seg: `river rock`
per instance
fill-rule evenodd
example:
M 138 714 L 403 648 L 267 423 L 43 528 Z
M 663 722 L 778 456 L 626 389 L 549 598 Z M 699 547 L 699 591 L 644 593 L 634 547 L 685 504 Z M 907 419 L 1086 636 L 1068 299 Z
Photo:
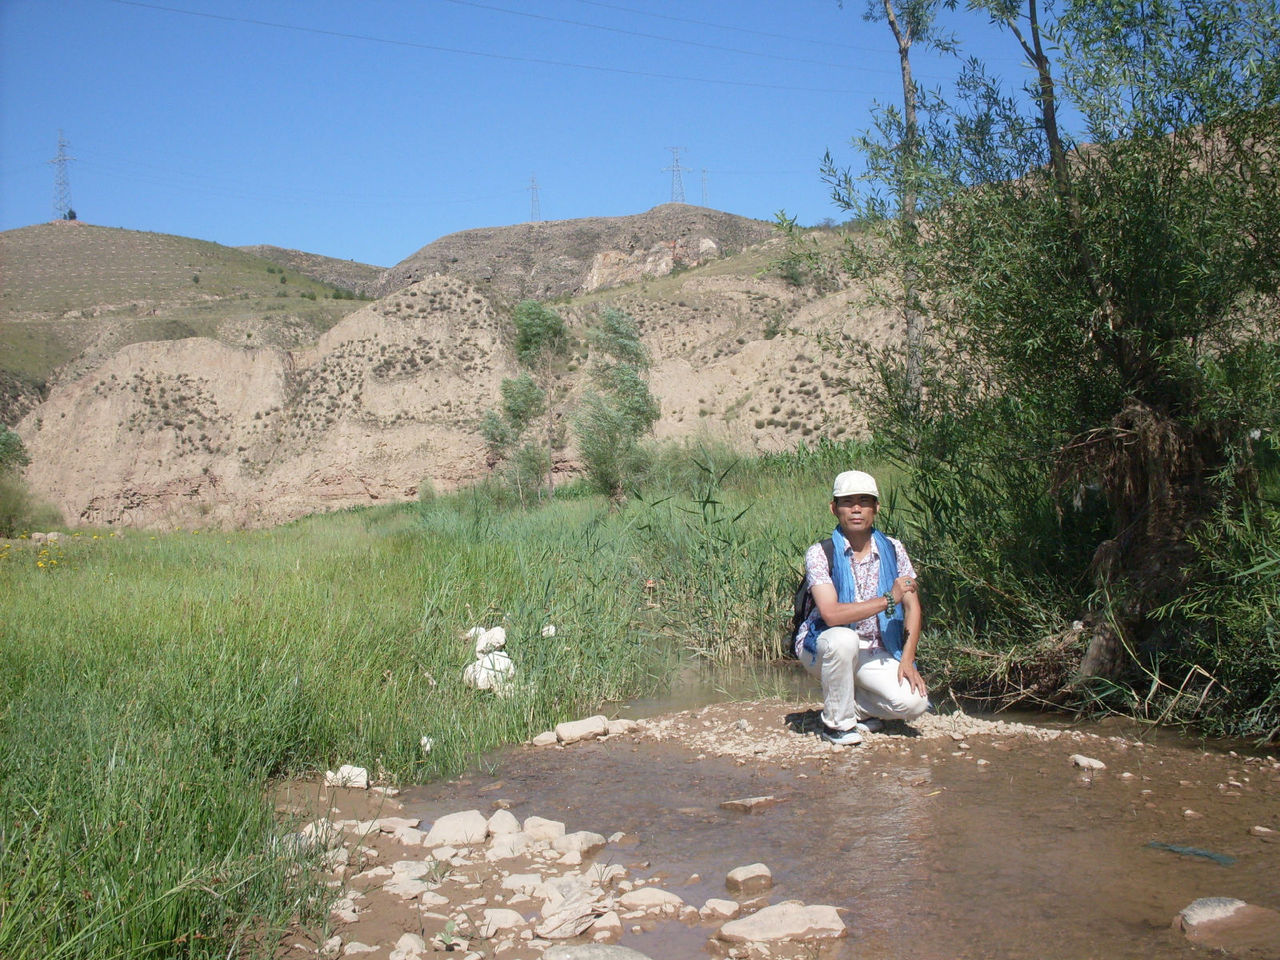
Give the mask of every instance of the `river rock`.
M 755 797 L 724 801 L 719 804 L 720 808 L 734 812 L 749 813 L 760 812 L 781 802 L 775 796 L 759 796 Z
M 566 721 L 559 724 L 555 727 L 555 733 L 559 742 L 567 744 L 575 743 L 583 740 L 600 738 L 608 734 L 608 721 L 602 714 L 576 721 Z
M 607 911 L 600 901 L 589 891 L 582 891 L 560 901 L 552 912 L 546 915 L 536 929 L 537 936 L 549 939 L 565 939 L 576 936 L 584 932 L 594 924 L 597 918 Z
M 600 944 L 582 944 L 578 945 L 559 945 L 549 948 L 542 956 L 543 960 L 652 960 L 648 956 L 633 949 L 618 945 Z
M 607 720 L 606 730 L 608 735 L 612 736 L 630 733 L 638 729 L 639 725 L 636 721 L 628 719 Z
M 369 785 L 369 775 L 367 769 L 352 765 L 341 765 L 337 771 L 326 771 L 325 785 L 356 788 L 361 789 L 367 789 Z
M 605 846 L 606 840 L 602 835 L 589 831 L 576 831 L 554 839 L 551 846 L 558 852 L 564 854 L 575 852 L 583 856 L 589 856 Z
M 721 940 L 733 943 L 762 943 L 797 940 L 832 939 L 846 936 L 846 928 L 834 906 L 820 905 L 807 906 L 798 901 L 785 901 L 779 904 L 768 906 L 746 917 L 729 921 L 722 925 L 716 936 Z
M 732 869 L 726 877 L 726 887 L 732 892 L 742 894 L 750 894 L 757 893 L 772 887 L 772 877 L 769 869 L 764 863 L 756 863 Z
M 532 745 L 536 747 L 544 747 L 553 746 L 559 743 L 559 739 L 554 731 L 544 731 L 533 737 L 531 741 Z
M 592 939 L 598 942 L 616 942 L 624 934 L 621 919 L 616 911 L 610 910 L 599 916 L 590 928 Z
M 741 910 L 740 904 L 732 900 L 712 898 L 707 900 L 703 907 L 699 911 L 699 915 L 702 920 L 709 921 L 729 920 L 738 916 Z
M 1174 928 L 1181 931 L 1190 941 L 1213 950 L 1220 950 L 1232 953 L 1256 953 L 1261 956 L 1280 956 L 1280 913 L 1233 898 L 1214 897 L 1197 899 L 1181 911 L 1173 921 Z
M 437 819 L 423 840 L 425 846 L 449 845 L 463 846 L 484 842 L 488 829 L 488 821 L 479 810 L 469 810 L 449 814 Z
M 530 816 L 525 821 L 523 827 L 524 832 L 528 834 L 532 840 L 550 843 L 565 835 L 565 826 L 563 822 L 550 820 L 536 816 Z
M 427 952 L 427 943 L 421 936 L 411 933 L 405 933 L 400 937 L 390 955 L 390 960 L 416 960 Z
M 1070 757 L 1071 763 L 1082 769 L 1094 771 L 1106 770 L 1106 764 L 1102 761 L 1079 754 L 1075 754 Z
M 623 894 L 617 898 L 617 905 L 626 910 L 637 910 L 649 913 L 676 914 L 686 902 L 676 894 L 654 887 L 642 887 Z
M 524 925 L 526 921 L 523 915 L 514 910 L 503 908 L 484 909 L 482 921 L 479 928 L 479 936 L 484 939 L 491 939 L 500 931 L 507 930 Z
M 487 822 L 488 832 L 491 837 L 496 837 L 519 832 L 521 828 L 519 820 L 508 810 L 500 809 L 490 816 Z

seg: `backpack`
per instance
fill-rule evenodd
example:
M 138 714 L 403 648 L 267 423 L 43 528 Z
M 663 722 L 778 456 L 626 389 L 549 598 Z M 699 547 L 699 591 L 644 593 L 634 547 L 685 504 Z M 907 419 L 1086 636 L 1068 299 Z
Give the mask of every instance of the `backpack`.
M 812 596 L 806 584 L 806 574 L 802 572 L 799 582 L 794 594 L 792 631 L 790 635 L 791 641 L 785 649 L 788 656 L 795 658 L 795 639 L 799 629 L 809 617 L 815 606 Z M 820 542 L 826 556 L 829 568 L 833 566 L 834 550 L 833 538 L 829 537 Z

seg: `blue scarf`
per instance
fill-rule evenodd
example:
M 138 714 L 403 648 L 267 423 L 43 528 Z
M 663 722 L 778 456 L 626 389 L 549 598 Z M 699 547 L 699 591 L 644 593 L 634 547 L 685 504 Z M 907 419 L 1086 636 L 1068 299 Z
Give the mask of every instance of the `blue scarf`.
M 831 572 L 839 603 L 857 603 L 856 586 L 851 567 L 846 554 L 847 542 L 837 525 L 832 535 L 835 561 Z M 872 529 L 872 537 L 879 556 L 879 567 L 878 596 L 890 591 L 898 574 L 896 551 L 889 539 L 877 529 Z M 877 615 L 883 644 L 893 657 L 900 661 L 902 657 L 904 640 L 904 624 L 902 606 L 897 604 L 892 617 L 883 612 Z

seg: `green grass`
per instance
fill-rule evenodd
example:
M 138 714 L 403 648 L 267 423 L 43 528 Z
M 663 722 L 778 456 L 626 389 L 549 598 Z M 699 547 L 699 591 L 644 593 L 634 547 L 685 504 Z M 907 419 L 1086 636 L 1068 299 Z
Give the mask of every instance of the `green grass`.
M 663 685 L 682 646 L 723 661 L 770 657 L 780 649 L 800 551 L 829 524 L 825 506 L 833 449 L 803 458 L 740 462 L 728 451 L 693 450 L 693 463 L 671 453 L 665 478 L 670 496 L 638 495 L 620 510 L 580 491 L 528 512 L 504 508 L 482 489 L 410 505 L 333 514 L 262 532 L 80 533 L 44 549 L 21 541 L 0 544 L 0 799 L 0 957 L 13 958 L 213 957 L 269 951 L 272 931 L 297 918 L 322 919 L 308 871 L 290 880 L 297 853 L 286 838 L 298 825 L 276 821 L 268 801 L 270 783 L 355 763 L 390 781 L 419 782 L 456 772 L 494 748 Z M 467 688 L 460 678 L 474 651 L 465 629 L 504 623 L 519 682 L 507 699 Z M 547 622 L 558 626 L 554 640 L 539 635 Z
M 330 299 L 334 288 L 247 252 L 191 238 L 87 225 L 44 224 L 0 233 L 0 256 L 5 262 L 5 282 L 0 287 L 0 369 L 31 385 L 43 384 L 56 369 L 105 336 L 111 350 L 135 342 L 218 336 L 229 323 L 261 330 L 272 316 L 295 318 L 304 325 L 307 339 L 315 338 L 362 304 L 360 300 Z

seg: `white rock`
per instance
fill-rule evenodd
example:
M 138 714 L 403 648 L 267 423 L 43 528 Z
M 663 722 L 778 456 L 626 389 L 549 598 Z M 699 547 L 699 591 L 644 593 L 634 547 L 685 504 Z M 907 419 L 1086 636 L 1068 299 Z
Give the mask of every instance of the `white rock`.
M 479 810 L 469 810 L 446 815 L 435 821 L 424 840 L 424 844 L 428 846 L 445 844 L 459 846 L 464 846 L 484 842 L 488 828 L 487 820 Z
M 612 736 L 630 733 L 638 729 L 638 722 L 628 719 L 616 719 L 614 720 L 608 720 L 606 726 L 607 734 Z
M 650 960 L 649 956 L 630 948 L 618 945 L 592 944 L 558 945 L 549 947 L 542 955 L 542 960 Z M 633 932 L 640 933 L 640 927 L 632 927 Z
M 510 688 L 515 672 L 515 665 L 504 651 L 498 650 L 482 655 L 465 669 L 463 679 L 466 685 L 475 689 L 502 692 Z
M 337 772 L 331 771 L 326 772 L 325 785 L 330 786 L 348 787 L 362 789 L 367 789 L 369 785 L 369 775 L 367 769 L 352 765 L 341 765 Z
M 390 955 L 389 960 L 415 960 L 427 951 L 427 943 L 419 934 L 405 933 L 400 937 Z
M 831 939 L 846 936 L 846 928 L 835 907 L 822 905 L 807 906 L 797 901 L 785 901 L 779 904 L 768 906 L 746 917 L 729 921 L 722 926 L 717 934 L 718 938 L 727 942 L 755 944 L 794 940 Z
M 475 657 L 480 658 L 487 654 L 499 650 L 505 646 L 506 634 L 504 627 L 499 626 L 488 630 L 484 630 L 475 636 Z
M 597 893 L 585 879 L 579 876 L 569 874 L 558 876 L 553 876 L 540 883 L 533 893 L 545 901 L 542 910 L 542 914 L 545 918 L 557 910 L 562 901 L 581 898 L 594 899 Z
M 493 837 L 519 832 L 521 827 L 518 819 L 506 809 L 500 809 L 490 816 L 487 823 L 489 836 Z
M 578 831 L 571 833 L 565 834 L 552 840 L 552 845 L 555 850 L 561 853 L 577 852 L 582 856 L 589 856 L 604 847 L 606 843 L 605 837 L 600 834 L 588 831 Z
M 374 952 L 379 949 L 377 946 L 368 945 L 359 941 L 351 941 L 344 946 L 343 951 L 343 956 L 352 956 L 367 953 Z
M 514 833 L 506 833 L 494 837 L 485 852 L 485 859 L 490 862 L 495 862 L 520 856 L 526 853 L 531 845 L 532 839 L 528 832 L 518 831 Z
M 607 888 L 626 877 L 626 870 L 621 864 L 613 863 L 606 864 L 602 863 L 594 863 L 584 873 L 585 878 L 590 882 L 603 888 Z
M 558 741 L 568 744 L 588 739 L 593 739 L 608 735 L 608 720 L 603 714 L 575 721 L 566 721 L 559 724 L 554 728 Z
M 764 863 L 756 863 L 732 869 L 726 877 L 726 887 L 731 891 L 737 893 L 755 893 L 772 888 L 772 877 L 769 869 Z
M 617 898 L 617 905 L 625 910 L 639 910 L 648 913 L 677 914 L 686 902 L 677 895 L 656 887 L 643 887 L 623 894 Z
M 331 917 L 341 923 L 355 923 L 358 917 L 358 910 L 354 901 L 354 895 L 349 892 L 346 896 L 336 901 L 331 908 Z
M 559 741 L 554 731 L 544 731 L 533 737 L 531 741 L 532 745 L 538 747 L 544 747 L 556 745 Z
M 1088 770 L 1102 770 L 1106 769 L 1106 764 L 1099 760 L 1079 754 L 1075 754 L 1070 757 L 1071 763 L 1080 768 Z
M 712 898 L 707 900 L 703 907 L 699 911 L 699 915 L 702 920 L 709 921 L 727 920 L 737 917 L 741 910 L 740 904 L 732 900 Z
M 512 929 L 524 925 L 526 921 L 523 915 L 514 910 L 501 908 L 492 908 L 483 910 L 483 917 L 479 930 L 479 936 L 484 939 L 489 939 L 493 937 L 500 931 Z
M 511 874 L 501 879 L 501 887 L 506 890 L 526 894 L 533 894 L 543 883 L 542 878 L 536 874 Z
M 556 626 L 553 624 L 547 624 L 540 631 L 542 638 L 547 639 L 555 637 L 557 632 Z
M 603 906 L 590 891 L 582 891 L 557 903 L 554 909 L 548 913 L 544 910 L 544 919 L 536 929 L 537 936 L 551 939 L 564 939 L 578 935 L 586 931 L 605 910 Z
M 524 822 L 523 829 L 533 840 L 546 842 L 550 843 L 565 835 L 565 823 L 546 819 L 536 816 L 530 816 Z
M 425 755 L 430 753 L 434 746 L 434 738 L 427 735 L 425 735 L 420 738 L 420 747 L 423 754 Z
M 317 952 L 318 956 L 325 958 L 335 958 L 339 955 L 342 945 L 341 936 L 335 935 L 327 939 L 320 947 Z
M 597 917 L 589 930 L 593 941 L 604 943 L 613 943 L 620 939 L 623 933 L 622 921 L 617 912 L 611 910 Z

